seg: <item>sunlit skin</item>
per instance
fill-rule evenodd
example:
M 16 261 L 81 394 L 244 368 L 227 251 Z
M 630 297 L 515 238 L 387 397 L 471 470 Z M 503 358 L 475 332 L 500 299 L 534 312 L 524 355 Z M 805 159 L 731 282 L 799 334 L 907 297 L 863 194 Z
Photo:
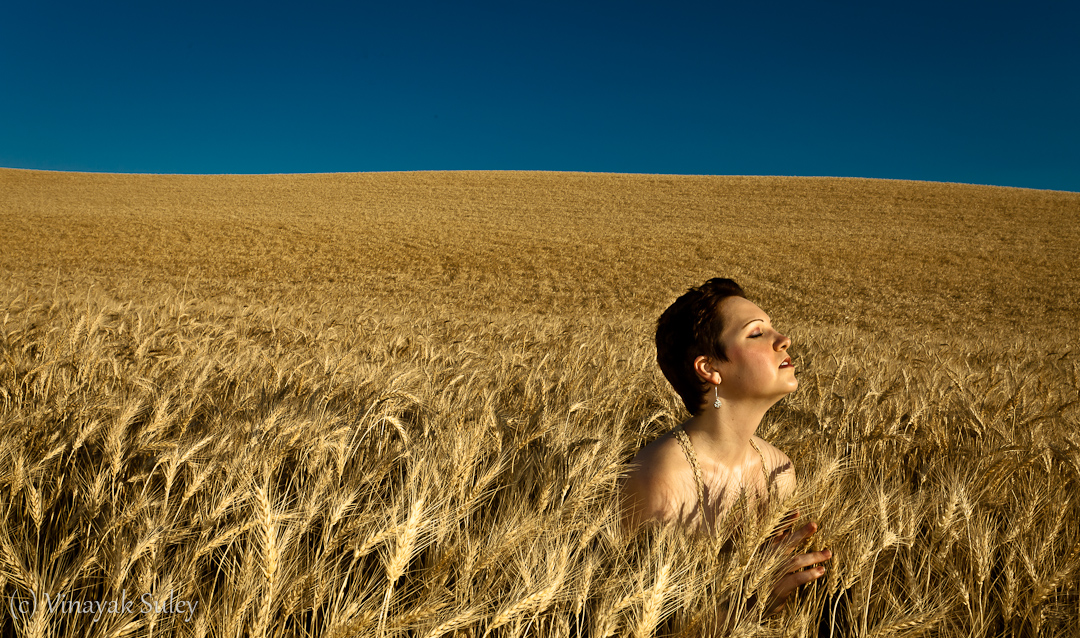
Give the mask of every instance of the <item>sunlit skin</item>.
M 711 511 L 706 515 L 711 522 L 723 516 L 738 495 L 740 486 L 762 498 L 767 492 L 761 468 L 762 458 L 782 500 L 792 493 L 796 484 L 794 466 L 785 454 L 754 434 L 768 409 L 799 387 L 795 367 L 780 368 L 792 340 L 775 329 L 769 316 L 757 305 L 742 297 L 727 297 L 719 304 L 725 327 L 721 337 L 729 361 L 723 362 L 702 355 L 693 360 L 697 375 L 710 389 L 703 395 L 699 410 L 683 424 L 696 452 Z M 696 528 L 701 518 L 694 513 L 698 498 L 692 469 L 673 434 L 669 432 L 641 450 L 633 460 L 634 469 L 624 484 L 624 519 L 629 529 L 649 520 L 683 523 Z M 768 613 L 779 611 L 797 588 L 824 575 L 824 566 L 798 571 L 830 559 L 830 550 L 792 556 L 775 587 Z M 780 534 L 771 544 L 790 552 L 818 529 L 816 523 L 809 522 L 798 529 Z M 751 437 L 761 451 L 761 458 L 749 443 Z M 712 406 L 717 395 L 722 403 L 718 409 Z

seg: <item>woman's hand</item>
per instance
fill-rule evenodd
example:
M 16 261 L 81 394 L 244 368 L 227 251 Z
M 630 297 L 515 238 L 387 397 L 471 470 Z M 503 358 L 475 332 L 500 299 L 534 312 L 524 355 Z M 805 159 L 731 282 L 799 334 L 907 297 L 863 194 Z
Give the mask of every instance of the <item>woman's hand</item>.
M 766 615 L 771 615 L 782 610 L 791 594 L 799 587 L 824 575 L 825 569 L 823 565 L 816 565 L 831 558 L 832 554 L 829 549 L 818 552 L 811 552 L 792 556 L 787 562 L 781 572 L 782 576 L 773 588 Z M 790 553 L 803 542 L 812 536 L 817 530 L 817 523 L 809 522 L 796 531 L 788 530 L 774 537 L 771 542 L 773 548 Z M 799 515 L 796 510 L 787 520 L 793 522 Z

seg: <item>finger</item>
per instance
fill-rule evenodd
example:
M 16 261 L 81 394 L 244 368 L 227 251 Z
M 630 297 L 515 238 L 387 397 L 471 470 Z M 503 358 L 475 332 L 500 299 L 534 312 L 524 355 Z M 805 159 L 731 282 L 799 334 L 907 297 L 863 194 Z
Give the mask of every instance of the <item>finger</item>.
M 799 516 L 799 511 L 795 509 L 788 512 L 780 521 L 772 531 L 772 536 L 775 537 L 782 536 L 790 532 L 790 529 L 793 525 L 795 521 Z
M 795 547 L 808 538 L 817 531 L 817 524 L 813 522 L 808 522 L 808 523 L 793 533 L 788 541 L 789 546 L 793 550 Z
M 770 539 L 774 547 L 781 545 L 790 538 L 792 533 L 791 530 L 786 530 L 781 532 L 774 532 L 773 536 Z
M 808 538 L 817 531 L 819 525 L 815 522 L 811 521 L 804 525 L 800 528 L 796 535 L 802 540 Z
M 793 579 L 796 588 L 811 582 L 823 576 L 826 572 L 826 568 L 823 566 L 817 566 L 789 575 L 788 577 Z
M 787 538 L 793 533 L 793 528 L 794 527 L 783 521 L 774 528 L 771 533 L 771 538 L 774 540 L 779 540 Z
M 775 598 L 783 600 L 787 598 L 797 588 L 819 578 L 825 574 L 826 570 L 824 566 L 819 566 L 809 569 L 789 574 L 779 581 L 773 590 Z
M 785 569 L 785 573 L 791 573 L 807 567 L 828 561 L 832 556 L 831 551 L 827 549 L 817 552 L 812 552 L 798 555 L 792 558 L 787 564 Z

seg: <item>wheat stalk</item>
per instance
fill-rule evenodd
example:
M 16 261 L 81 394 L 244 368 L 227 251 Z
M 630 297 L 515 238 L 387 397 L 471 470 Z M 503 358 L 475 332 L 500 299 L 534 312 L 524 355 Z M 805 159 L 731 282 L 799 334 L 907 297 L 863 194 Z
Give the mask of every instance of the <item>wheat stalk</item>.
M 276 596 L 279 583 L 280 555 L 281 549 L 278 544 L 278 534 L 277 517 L 273 510 L 267 485 L 265 481 L 256 485 L 253 491 L 254 505 L 254 525 L 257 529 L 259 540 L 259 556 L 261 560 L 262 594 L 258 601 L 253 630 L 253 636 L 265 636 L 269 626 L 273 600 Z

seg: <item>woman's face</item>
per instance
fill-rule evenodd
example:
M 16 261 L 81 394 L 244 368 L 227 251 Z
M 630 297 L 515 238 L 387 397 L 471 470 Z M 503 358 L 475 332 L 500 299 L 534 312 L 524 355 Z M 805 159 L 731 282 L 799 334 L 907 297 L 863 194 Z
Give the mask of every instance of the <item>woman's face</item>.
M 732 399 L 739 398 L 760 399 L 774 402 L 796 390 L 798 386 L 794 366 L 780 367 L 788 357 L 787 350 L 792 341 L 774 328 L 769 317 L 755 304 L 744 298 L 732 296 L 722 300 L 720 309 L 725 325 L 722 341 L 729 361 L 714 366 L 721 376 L 720 394 Z

